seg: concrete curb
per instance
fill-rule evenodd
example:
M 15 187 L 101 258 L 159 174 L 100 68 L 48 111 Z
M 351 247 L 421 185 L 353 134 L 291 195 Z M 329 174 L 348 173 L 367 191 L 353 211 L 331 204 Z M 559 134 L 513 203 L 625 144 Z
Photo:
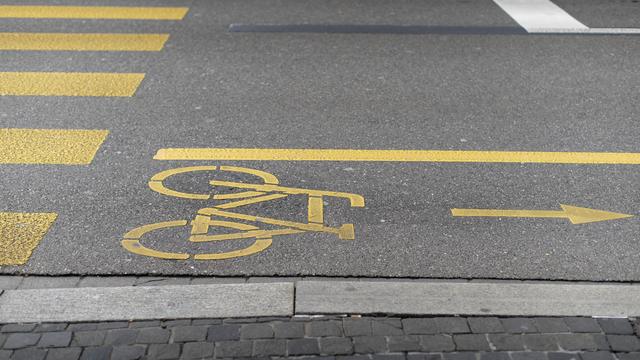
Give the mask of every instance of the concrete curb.
M 0 323 L 23 322 L 57 322 L 162 319 L 242 317 L 265 316 L 293 316 L 294 287 L 293 283 L 266 283 L 264 284 L 231 284 L 143 287 L 77 288 L 58 289 L 12 290 L 4 292 L 0 298 Z
M 334 314 L 338 313 L 361 314 L 444 315 L 493 315 L 516 316 L 594 316 L 627 317 L 640 315 L 640 285 L 572 284 L 549 284 L 497 282 L 489 283 L 469 283 L 441 282 L 427 283 L 405 282 L 340 282 L 308 281 L 298 283 L 296 291 L 296 312 L 303 314 Z
M 487 282 L 437 281 L 362 281 L 310 280 L 299 279 L 295 281 L 231 284 L 136 286 L 126 286 L 7 290 L 0 294 L 0 323 L 29 322 L 63 322 L 202 318 L 259 317 L 328 314 L 456 315 L 549 316 L 588 316 L 633 317 L 640 316 L 640 284 L 603 284 L 493 281 Z

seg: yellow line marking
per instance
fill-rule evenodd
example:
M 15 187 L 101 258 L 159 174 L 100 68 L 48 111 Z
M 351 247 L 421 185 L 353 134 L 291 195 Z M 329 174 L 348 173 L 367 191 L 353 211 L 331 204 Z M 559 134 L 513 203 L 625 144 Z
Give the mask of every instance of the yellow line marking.
M 308 201 L 308 218 L 309 222 L 324 224 L 324 205 L 322 196 L 309 196 Z
M 265 195 L 265 193 L 263 192 L 250 191 L 246 191 L 244 192 L 238 193 L 218 194 L 214 195 L 212 199 L 221 200 L 226 200 L 233 199 L 246 198 L 259 196 L 261 195 Z
M 270 218 L 230 212 L 220 210 L 213 208 L 205 208 L 199 210 L 199 214 L 214 216 L 219 216 L 228 218 L 237 219 L 253 222 L 259 222 L 273 225 L 286 227 L 300 230 L 330 233 L 338 235 L 340 239 L 347 240 L 354 240 L 355 238 L 353 226 L 352 224 L 345 224 L 338 228 L 333 228 L 325 226 L 321 224 L 309 223 L 301 223 Z
M 87 96 L 110 97 L 129 97 L 133 96 L 145 75 L 140 73 L 73 73 L 51 72 L 0 72 L 0 96 Z
M 364 207 L 364 199 L 361 195 L 349 193 L 329 191 L 305 189 L 300 188 L 286 187 L 277 185 L 259 184 L 248 184 L 236 182 L 212 180 L 209 184 L 216 186 L 220 186 L 244 189 L 252 189 L 263 192 L 280 192 L 292 195 L 306 194 L 310 196 L 316 196 L 318 197 L 327 196 L 344 198 L 349 200 L 352 207 Z
M 20 6 L 6 5 L 0 7 L 0 18 L 38 18 L 61 19 L 118 19 L 141 20 L 182 20 L 190 8 L 184 7 L 116 7 L 94 6 Z
M 209 216 L 197 215 L 191 223 L 192 228 L 191 233 L 192 235 L 188 241 L 197 242 L 200 240 L 195 240 L 199 236 L 206 235 L 208 232 L 210 227 L 216 226 L 221 227 L 231 228 L 241 230 L 259 230 L 259 228 L 255 226 L 247 224 L 226 221 L 216 220 L 212 220 Z
M 240 161 L 244 160 L 257 161 L 350 161 L 357 162 L 361 161 L 376 162 L 438 162 L 471 163 L 539 163 L 562 164 L 640 164 L 640 153 L 581 152 L 534 152 L 512 151 L 479 151 L 445 150 L 360 150 L 338 149 L 251 149 L 229 148 L 168 148 L 159 150 L 153 159 L 160 160 L 229 160 Z
M 57 51 L 160 51 L 170 36 L 167 34 L 129 34 L 87 33 L 83 34 L 65 33 L 6 33 L 0 33 L 0 50 L 34 50 Z
M 631 215 L 624 214 L 560 204 L 562 211 L 528 210 L 509 210 L 487 209 L 451 209 L 453 217 L 504 217 L 527 218 L 566 218 L 573 224 L 580 224 L 634 217 Z
M 273 243 L 271 238 L 266 239 L 258 239 L 250 246 L 244 249 L 224 253 L 210 254 L 198 254 L 194 255 L 194 260 L 219 260 L 228 259 L 246 256 L 250 255 L 266 250 Z
M 0 164 L 53 164 L 76 165 L 86 165 L 91 163 L 96 153 L 108 134 L 108 130 L 71 130 L 49 129 L 14 129 L 0 128 Z
M 224 203 L 215 207 L 222 209 L 229 209 L 247 205 L 279 199 L 289 196 L 285 194 L 270 194 L 262 196 L 258 197 L 255 197 L 247 199 Z
M 28 261 L 33 251 L 43 238 L 57 217 L 56 213 L 24 213 L 0 212 L 0 265 L 23 265 Z
M 152 190 L 164 195 L 189 199 L 206 200 L 210 198 L 211 194 L 190 194 L 170 189 L 164 186 L 163 181 L 167 178 L 174 175 L 179 174 L 197 171 L 213 171 L 217 169 L 217 166 L 195 166 L 193 167 L 186 167 L 166 170 L 156 174 L 152 177 L 148 184 Z

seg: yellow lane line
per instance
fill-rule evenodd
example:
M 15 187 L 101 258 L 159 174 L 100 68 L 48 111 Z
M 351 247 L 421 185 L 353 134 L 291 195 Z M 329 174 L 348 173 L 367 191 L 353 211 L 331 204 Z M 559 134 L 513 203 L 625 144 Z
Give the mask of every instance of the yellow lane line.
M 118 7 L 96 6 L 23 6 L 5 5 L 0 7 L 0 18 L 33 18 L 66 19 L 118 19 L 141 20 L 182 20 L 190 8 L 184 7 Z
M 6 33 L 0 33 L 0 50 L 35 50 L 58 51 L 160 51 L 170 36 L 167 34 L 93 34 L 89 33 L 85 34 L 69 33 Z
M 347 161 L 358 162 L 362 161 L 371 162 L 438 162 L 483 163 L 539 163 L 562 164 L 640 164 L 640 153 L 581 152 L 534 152 L 512 151 L 469 151 L 447 150 L 360 150 L 338 149 L 261 149 L 239 148 L 169 148 L 158 150 L 154 158 L 158 160 L 229 160 L 240 161 L 244 160 L 263 161 Z
M 45 235 L 57 216 L 55 213 L 26 213 L 0 212 L 0 265 L 21 265 L 26 263 L 29 259 L 33 251 Z
M 69 130 L 47 129 L 14 129 L 0 128 L 0 164 L 53 164 L 76 165 L 86 165 L 91 163 L 96 153 L 108 134 L 108 130 Z
M 75 73 L 53 72 L 0 72 L 0 96 L 87 96 L 110 97 L 132 97 L 146 74 L 139 73 Z

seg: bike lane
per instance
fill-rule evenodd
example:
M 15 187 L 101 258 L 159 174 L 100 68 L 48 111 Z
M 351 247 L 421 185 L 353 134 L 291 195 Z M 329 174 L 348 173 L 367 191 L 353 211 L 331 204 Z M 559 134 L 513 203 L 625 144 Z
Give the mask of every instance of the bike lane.
M 629 38 L 470 36 L 313 35 L 228 34 L 193 17 L 193 21 L 174 34 L 173 48 L 161 53 L 148 70 L 151 75 L 133 98 L 124 100 L 8 99 L 11 127 L 57 126 L 62 118 L 70 128 L 109 129 L 109 134 L 90 167 L 3 165 L 5 186 L 1 192 L 8 209 L 27 209 L 30 205 L 58 211 L 58 218 L 25 266 L 0 268 L 4 273 L 65 274 L 317 275 L 336 276 L 605 280 L 631 281 L 640 278 L 638 263 L 637 216 L 584 223 L 584 209 L 572 218 L 561 205 L 637 215 L 637 129 L 632 120 L 637 108 L 623 96 L 632 92 L 637 70 L 628 54 Z M 172 148 L 226 149 L 230 148 L 279 149 L 441 150 L 489 151 L 588 152 L 584 160 L 530 162 L 517 158 L 510 162 L 482 161 L 416 161 L 401 156 L 392 161 L 345 159 L 231 159 L 215 156 L 196 159 L 162 158 L 157 151 Z M 167 187 L 187 194 L 218 195 L 252 190 L 251 196 L 234 199 L 176 197 L 155 191 L 148 186 L 162 171 L 195 166 L 219 167 L 209 172 L 184 173 L 166 179 Z M 137 241 L 150 249 L 183 256 L 164 260 L 123 246 L 122 240 Z M 264 171 L 277 179 L 238 174 L 220 171 L 223 165 Z M 172 221 L 177 226 L 131 235 L 144 225 Z M 258 242 L 257 251 L 219 260 L 210 255 L 244 250 Z M 224 202 L 249 200 L 272 195 L 272 199 L 225 209 Z M 602 152 L 628 152 L 620 160 L 596 161 Z M 338 191 L 363 198 L 361 202 L 333 196 Z M 477 216 L 455 216 L 462 210 L 485 210 Z M 215 10 L 200 4 L 195 13 L 210 14 Z M 241 213 L 245 217 L 221 216 L 220 211 Z M 200 228 L 187 226 L 200 214 Z M 48 108 L 48 116 L 36 115 L 37 109 Z M 333 231 L 351 223 L 354 230 Z

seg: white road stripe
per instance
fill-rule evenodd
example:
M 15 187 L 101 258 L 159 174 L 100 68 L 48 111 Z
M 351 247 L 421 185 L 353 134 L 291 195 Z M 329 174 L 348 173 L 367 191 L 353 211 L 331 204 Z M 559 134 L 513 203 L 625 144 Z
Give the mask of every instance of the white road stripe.
M 530 31 L 529 34 L 566 34 L 568 35 L 573 34 L 582 35 L 580 34 L 593 35 L 640 35 L 640 28 L 588 28 L 586 29 L 538 29 L 535 31 Z
M 519 24 L 530 33 L 543 32 L 561 32 L 574 31 L 576 32 L 587 31 L 589 28 L 574 18 L 558 6 L 549 0 L 493 0 L 498 5 Z
M 587 32 L 589 34 L 640 34 L 640 28 L 589 28 Z

